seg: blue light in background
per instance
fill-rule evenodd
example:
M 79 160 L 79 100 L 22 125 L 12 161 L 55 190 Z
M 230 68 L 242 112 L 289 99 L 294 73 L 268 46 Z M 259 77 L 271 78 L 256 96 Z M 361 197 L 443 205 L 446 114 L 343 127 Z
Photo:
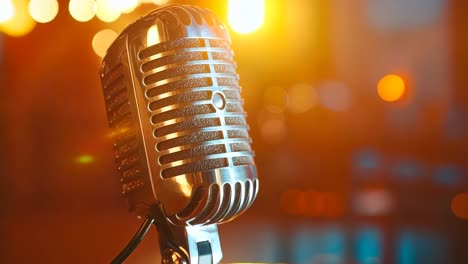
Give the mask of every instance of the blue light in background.
M 413 230 L 403 230 L 398 236 L 396 249 L 397 249 L 396 255 L 398 264 L 418 264 L 422 263 L 427 264 L 431 264 L 450 263 L 449 255 L 447 249 L 449 248 L 448 241 L 441 236 L 440 234 Z
M 365 227 L 358 230 L 355 240 L 355 258 L 358 264 L 362 264 L 381 263 L 382 261 L 383 248 L 382 241 L 382 236 L 381 232 L 378 228 L 374 227 Z
M 462 170 L 461 168 L 454 165 L 443 165 L 445 166 L 440 166 L 434 169 L 433 175 L 435 182 L 441 185 L 449 187 L 454 187 L 460 184 L 462 180 L 461 178 Z
M 407 181 L 414 180 L 422 175 L 422 169 L 421 165 L 417 161 L 410 159 L 403 159 L 405 160 L 400 160 L 396 162 L 393 169 L 393 173 L 394 175 L 397 179 Z
M 371 26 L 380 31 L 401 30 L 407 30 L 416 27 L 430 25 L 437 22 L 445 11 L 447 6 L 447 0 L 370 0 L 367 9 L 368 18 Z
M 291 245 L 292 254 L 291 259 L 291 263 L 301 264 L 318 263 L 336 264 L 345 262 L 345 236 L 341 228 L 330 226 L 321 227 L 303 227 L 297 229 Z
M 353 160 L 353 166 L 356 170 L 360 171 L 377 170 L 381 165 L 381 159 L 379 155 L 375 150 L 369 149 L 362 149 L 355 152 Z
M 224 255 L 223 262 L 229 263 L 232 262 L 245 262 L 249 263 L 264 262 L 271 263 L 284 261 L 284 247 L 282 244 L 282 240 L 277 227 L 266 222 L 256 221 L 250 221 L 247 228 L 237 228 L 232 226 L 227 228 L 220 227 L 224 235 L 220 237 Z M 244 225 L 241 223 L 237 222 L 238 227 Z

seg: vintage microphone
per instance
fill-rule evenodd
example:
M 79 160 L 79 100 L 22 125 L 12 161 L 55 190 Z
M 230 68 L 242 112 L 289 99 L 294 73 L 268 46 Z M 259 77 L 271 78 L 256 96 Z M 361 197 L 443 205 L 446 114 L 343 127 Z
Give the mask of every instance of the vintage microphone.
M 101 78 L 109 125 L 113 131 L 115 160 L 124 195 L 127 199 L 131 210 L 138 216 L 146 219 L 134 238 L 112 263 L 121 263 L 137 246 L 152 224 L 157 226 L 163 263 L 218 263 L 223 257 L 216 224 L 232 220 L 251 206 L 258 192 L 258 181 L 245 114 L 228 33 L 226 29 L 213 13 L 205 9 L 183 5 L 171 5 L 156 10 L 128 25 L 109 48 L 102 64 Z

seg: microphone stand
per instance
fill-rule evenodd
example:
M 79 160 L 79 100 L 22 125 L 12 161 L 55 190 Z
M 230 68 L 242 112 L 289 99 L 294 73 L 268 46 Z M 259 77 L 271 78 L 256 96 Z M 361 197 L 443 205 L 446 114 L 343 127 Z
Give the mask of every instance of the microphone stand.
M 161 207 L 156 205 L 155 212 L 155 219 L 154 224 L 159 234 L 159 238 L 162 261 L 163 264 L 170 264 L 174 263 L 181 264 L 214 264 L 219 263 L 222 257 L 221 247 L 218 233 L 217 224 L 190 226 L 177 226 L 167 221 L 166 217 L 163 215 Z
M 120 264 L 134 251 L 148 231 L 152 224 L 155 226 L 158 232 L 162 262 L 164 264 L 215 264 L 219 263 L 222 257 L 222 252 L 218 233 L 217 224 L 190 226 L 177 226 L 169 222 L 163 213 L 162 209 L 158 203 L 150 209 L 150 214 L 134 236 L 124 249 L 120 253 L 110 264 Z

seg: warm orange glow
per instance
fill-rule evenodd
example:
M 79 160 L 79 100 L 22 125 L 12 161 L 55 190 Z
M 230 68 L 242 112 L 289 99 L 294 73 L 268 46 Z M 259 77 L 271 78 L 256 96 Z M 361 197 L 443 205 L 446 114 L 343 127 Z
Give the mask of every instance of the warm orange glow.
M 112 9 L 118 10 L 120 12 L 127 13 L 132 11 L 136 8 L 139 3 L 138 0 L 109 0 L 108 2 Z
M 339 216 L 343 214 L 345 209 L 345 201 L 343 195 L 339 193 L 335 192 L 321 192 L 310 190 L 305 193 L 305 205 L 303 213 L 307 216 L 316 216 L 335 217 Z
M 163 5 L 168 3 L 170 1 L 168 0 L 137 0 L 141 3 L 149 3 L 157 5 Z
M 458 218 L 467 219 L 468 219 L 468 193 L 461 193 L 457 195 L 452 199 L 451 203 L 451 207 L 452 211 Z
M 15 15 L 10 19 L 0 24 L 0 31 L 12 36 L 18 37 L 23 36 L 27 34 L 33 30 L 36 24 L 36 23 L 31 17 L 28 13 L 27 9 L 28 5 L 28 0 L 16 0 L 12 2 L 13 6 L 16 11 Z
M 356 194 L 354 201 L 354 209 L 360 214 L 371 216 L 375 216 L 384 215 L 390 212 L 392 208 L 393 204 L 393 198 L 391 195 L 391 193 L 384 189 L 373 189 L 369 190 L 364 190 Z
M 98 32 L 94 35 L 92 42 L 93 49 L 98 56 L 103 57 L 105 54 L 108 48 L 117 37 L 118 35 L 116 32 L 110 29 L 106 29 Z
M 343 215 L 345 210 L 346 204 L 345 199 L 343 194 L 338 192 L 321 192 L 312 190 L 304 191 L 290 189 L 282 193 L 280 200 L 280 206 L 284 212 L 293 215 L 301 215 L 313 217 L 321 216 L 322 217 L 337 217 Z
M 261 27 L 264 22 L 265 10 L 265 5 L 264 0 L 229 0 L 228 9 L 228 20 L 231 26 L 236 32 L 244 34 L 253 32 L 254 31 Z
M 28 9 L 31 16 L 34 20 L 40 23 L 47 23 L 51 21 L 55 18 L 58 13 L 59 9 L 59 6 L 57 0 L 31 0 L 29 3 Z
M 378 86 L 378 92 L 380 97 L 384 100 L 389 102 L 393 102 L 396 101 L 402 97 L 405 91 L 405 85 L 404 81 L 400 76 L 391 74 L 385 76 L 379 81 Z
M 279 143 L 286 137 L 287 133 L 287 129 L 285 121 L 283 116 L 281 115 L 277 115 L 279 116 L 272 115 L 274 116 L 266 117 L 261 123 L 261 128 L 260 133 L 261 131 L 262 138 L 266 143 L 271 144 L 277 144 Z
M 96 4 L 94 0 L 70 0 L 69 5 L 69 11 L 71 16 L 76 20 L 80 22 L 85 22 L 91 20 L 95 15 Z
M 121 13 L 121 11 L 116 8 L 113 4 L 112 0 L 96 0 L 96 15 L 101 21 L 106 22 L 112 22 L 116 20 L 120 17 Z
M 281 194 L 280 202 L 280 206 L 283 211 L 289 214 L 295 215 L 299 215 L 302 214 L 304 206 L 305 206 L 304 202 L 304 193 L 298 190 L 293 189 L 289 189 Z
M 108 134 L 107 135 L 108 138 L 116 140 L 115 139 L 122 136 L 126 134 L 130 129 L 129 127 L 123 127 L 116 130 L 114 130 Z
M 0 0 L 0 8 L 1 6 L 0 13 L 0 23 L 2 23 L 12 19 L 15 14 L 15 9 L 13 3 L 12 4 L 11 0 Z
M 274 86 L 265 90 L 263 97 L 265 106 L 269 111 L 276 113 L 282 113 L 285 109 L 287 105 L 288 101 L 286 90 L 279 86 Z
M 295 113 L 303 113 L 311 109 L 315 105 L 316 105 L 318 100 L 316 92 L 312 86 L 308 84 L 298 84 L 289 88 L 287 92 L 288 102 L 287 106 L 289 111 Z
M 94 162 L 95 160 L 95 159 L 92 155 L 86 154 L 82 155 L 81 155 L 75 158 L 75 162 L 79 164 L 89 164 Z

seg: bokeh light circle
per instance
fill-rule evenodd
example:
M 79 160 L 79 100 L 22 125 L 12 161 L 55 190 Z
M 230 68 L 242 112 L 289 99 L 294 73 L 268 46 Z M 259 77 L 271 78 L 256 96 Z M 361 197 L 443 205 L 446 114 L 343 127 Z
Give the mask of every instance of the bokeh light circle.
M 86 22 L 92 19 L 95 15 L 95 6 L 96 4 L 94 0 L 70 0 L 69 5 L 69 11 L 71 16 L 76 20 L 80 22 Z
M 32 31 L 36 25 L 36 21 L 33 20 L 28 12 L 28 4 L 27 0 L 18 0 L 11 2 L 15 11 L 14 16 L 4 22 L 0 23 L 0 32 L 3 32 L 9 36 L 18 37 L 24 36 Z
M 118 10 L 122 13 L 129 13 L 135 10 L 138 5 L 140 4 L 138 0 L 113 0 L 111 3 L 113 7 L 113 8 Z
M 451 203 L 451 207 L 452 211 L 456 217 L 464 219 L 468 219 L 468 193 L 459 193 L 452 199 Z
M 103 57 L 106 53 L 107 50 L 114 40 L 117 38 L 118 34 L 114 31 L 110 29 L 106 29 L 100 31 L 95 34 L 92 41 L 92 45 L 93 49 L 98 56 Z
M 332 80 L 327 80 L 319 84 L 317 90 L 319 102 L 321 105 L 331 111 L 338 112 L 346 111 L 350 108 L 351 104 L 351 93 L 349 87 L 344 83 L 340 81 Z
M 400 76 L 392 74 L 391 74 L 384 76 L 379 82 L 377 87 L 379 96 L 385 101 L 390 102 L 394 102 L 401 98 L 403 95 L 405 91 L 405 85 L 404 81 Z
M 270 111 L 274 113 L 283 113 L 286 107 L 287 107 L 288 99 L 288 95 L 285 89 L 279 86 L 273 86 L 266 89 L 265 90 L 263 95 L 263 99 L 265 107 Z
M 111 0 L 96 0 L 96 15 L 101 21 L 109 23 L 114 21 L 118 19 L 121 15 L 121 11 L 116 8 L 112 3 Z
M 140 3 L 148 3 L 158 5 L 163 5 L 168 3 L 170 1 L 168 0 L 139 0 Z
M 13 3 L 12 4 L 11 0 L 0 0 L 0 6 L 3 8 L 0 8 L 0 23 L 2 23 L 12 19 L 15 14 L 15 9 Z
M 28 9 L 30 14 L 32 18 L 36 21 L 40 23 L 47 23 L 51 21 L 57 16 L 59 9 L 59 5 L 57 1 L 55 0 L 32 0 L 29 2 Z
M 229 0 L 228 7 L 228 20 L 231 26 L 236 32 L 244 34 L 253 32 L 261 27 L 264 21 L 265 11 L 265 5 L 264 0 Z
M 298 114 L 306 112 L 312 108 L 318 102 L 317 94 L 314 88 L 309 84 L 304 83 L 300 83 L 290 87 L 287 91 L 287 95 L 288 101 L 287 107 L 290 112 Z

